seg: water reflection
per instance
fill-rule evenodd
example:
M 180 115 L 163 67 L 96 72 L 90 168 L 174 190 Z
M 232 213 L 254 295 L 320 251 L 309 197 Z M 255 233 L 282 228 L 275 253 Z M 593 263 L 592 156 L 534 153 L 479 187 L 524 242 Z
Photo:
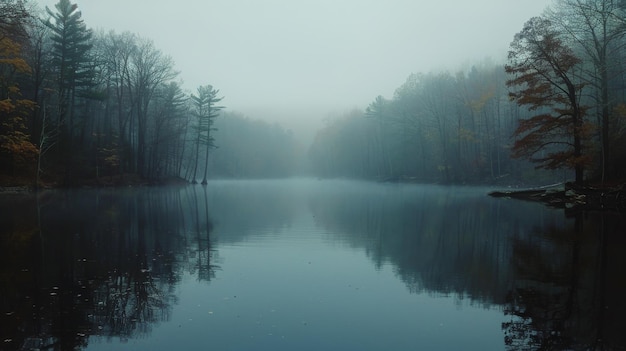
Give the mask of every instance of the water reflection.
M 274 245 L 297 245 L 296 251 L 302 252 L 306 235 L 322 237 L 328 249 L 340 247 L 351 253 L 364 253 L 377 271 L 392 267 L 394 276 L 413 294 L 455 298 L 460 302 L 504 312 L 502 330 L 495 330 L 503 346 L 511 350 L 568 349 L 618 349 L 626 344 L 621 330 L 626 282 L 621 272 L 626 263 L 622 250 L 626 243 L 624 218 L 619 215 L 581 214 L 569 219 L 561 212 L 537 204 L 488 198 L 486 189 L 429 187 L 412 185 L 374 184 L 343 181 L 229 182 L 214 182 L 207 187 L 193 186 L 167 189 L 54 191 L 35 197 L 0 197 L 0 338 L 2 350 L 30 349 L 71 350 L 85 348 L 91 337 L 122 341 L 151 336 L 151 331 L 172 319 L 183 277 L 192 277 L 197 281 L 215 283 L 225 271 L 221 271 L 219 249 L 235 252 L 242 243 L 270 241 Z M 255 282 L 256 286 L 325 278 L 327 271 L 300 277 L 304 273 L 288 268 L 277 274 L 283 282 Z M 254 265 L 263 262 L 262 252 L 245 251 L 257 255 Z M 328 265 L 341 265 L 341 261 L 332 261 Z M 330 297 L 334 291 L 324 291 Z
M 182 199 L 179 189 L 132 191 L 89 191 L 49 192 L 34 198 L 6 198 L 0 218 L 1 237 L 0 256 L 1 311 L 6 311 L 0 318 L 1 338 L 5 349 L 32 348 L 59 350 L 72 350 L 86 346 L 89 335 L 127 339 L 149 334 L 153 326 L 170 318 L 172 307 L 176 302 L 175 288 L 183 272 L 197 273 L 198 279 L 212 279 L 216 266 L 212 263 L 211 224 L 206 203 L 202 203 L 196 195 Z
M 623 317 L 626 313 L 626 306 L 623 300 L 626 295 L 626 279 L 623 272 L 626 262 L 623 252 L 626 242 L 623 235 L 626 231 L 624 217 L 618 214 L 578 213 L 566 228 L 545 227 L 536 229 L 532 236 L 514 239 L 512 264 L 515 280 L 504 307 L 505 313 L 512 316 L 511 321 L 503 324 L 506 344 L 510 350 L 623 350 L 626 346 L 626 339 L 623 332 Z
M 524 235 L 538 225 L 564 226 L 564 217 L 559 213 L 530 203 L 497 201 L 481 195 L 481 190 L 468 188 L 421 187 L 400 186 L 396 187 L 374 187 L 365 192 L 361 189 L 330 194 L 319 194 L 311 199 L 310 207 L 320 223 L 331 230 L 341 233 L 343 239 L 354 245 L 364 248 L 377 267 L 388 261 L 395 266 L 398 275 L 412 292 L 428 292 L 444 295 L 453 294 L 458 298 L 468 298 L 472 301 L 489 305 L 502 303 L 509 288 L 511 272 L 508 260 L 511 255 L 510 234 Z
M 626 221 L 621 213 L 578 213 L 567 219 L 562 211 L 548 209 L 533 203 L 502 201 L 476 196 L 465 189 L 405 188 L 400 192 L 392 188 L 370 188 L 369 192 L 355 191 L 319 195 L 312 198 L 310 206 L 318 221 L 330 230 L 342 233 L 342 239 L 355 246 L 364 248 L 377 267 L 386 262 L 392 263 L 398 275 L 411 291 L 445 295 L 453 294 L 458 298 L 489 306 L 500 306 L 511 319 L 502 325 L 507 350 L 612 350 L 626 348 L 626 338 L 621 327 L 626 310 L 626 277 L 623 272 L 626 262 L 623 251 L 626 246 Z

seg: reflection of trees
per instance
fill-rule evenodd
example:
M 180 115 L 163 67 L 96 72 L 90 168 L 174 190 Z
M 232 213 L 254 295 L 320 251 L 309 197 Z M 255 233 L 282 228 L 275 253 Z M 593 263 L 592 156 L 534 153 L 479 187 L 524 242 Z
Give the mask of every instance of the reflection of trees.
M 1 197 L 0 205 L 0 262 L 0 348 L 14 349 L 18 347 L 14 341 L 6 342 L 6 340 L 23 340 L 30 331 L 15 322 L 20 319 L 28 320 L 37 318 L 36 311 L 31 306 L 39 300 L 37 295 L 32 295 L 31 291 L 37 291 L 40 278 L 39 272 L 32 270 L 33 266 L 41 266 L 39 259 L 41 255 L 37 235 L 38 231 L 35 200 L 31 198 L 9 197 Z
M 626 294 L 626 283 L 621 271 L 626 265 L 624 219 L 589 215 L 580 218 L 570 228 L 561 213 L 533 203 L 496 200 L 476 194 L 476 190 L 339 182 L 328 187 L 324 181 L 305 190 L 297 183 L 251 182 L 216 182 L 205 187 L 116 191 L 77 191 L 44 193 L 39 199 L 23 198 L 0 204 L 0 342 L 11 338 L 0 349 L 16 349 L 26 340 L 30 345 L 57 350 L 80 348 L 93 336 L 101 338 L 132 338 L 149 333 L 155 324 L 168 320 L 176 300 L 174 292 L 184 273 L 205 281 L 215 278 L 215 232 L 220 234 L 220 243 L 246 240 L 253 233 L 284 231 L 297 218 L 300 196 L 307 195 L 315 224 L 330 230 L 338 244 L 363 248 L 376 266 L 390 265 L 411 291 L 454 295 L 488 305 L 500 305 L 512 317 L 504 326 L 509 349 L 590 348 L 625 344 L 620 318 L 625 314 L 621 300 Z
M 212 258 L 213 251 L 212 246 L 211 239 L 209 235 L 214 228 L 209 216 L 209 209 L 207 189 L 204 185 L 201 191 L 204 199 L 203 203 L 198 203 L 198 194 L 199 190 L 196 191 L 197 187 L 193 188 L 193 204 L 190 206 L 195 213 L 195 231 L 196 249 L 193 254 L 195 265 L 190 268 L 192 273 L 197 272 L 198 279 L 209 281 L 215 277 L 215 270 L 220 267 L 214 265 Z M 204 211 L 201 212 L 200 205 L 203 205 Z
M 537 229 L 532 236 L 516 239 L 514 243 L 513 261 L 514 287 L 508 295 L 504 310 L 512 319 L 503 325 L 506 344 L 510 350 L 606 350 L 623 349 L 626 339 L 620 327 L 625 311 L 623 300 L 626 292 L 626 279 L 623 273 L 626 261 L 622 252 L 626 241 L 623 235 L 626 229 L 623 218 L 606 214 L 588 214 L 577 213 L 571 227 Z
M 291 225 L 297 211 L 301 188 L 310 185 L 310 181 L 302 180 L 252 180 L 243 182 L 233 181 L 214 181 L 208 185 L 207 207 L 211 209 L 211 214 L 220 220 L 215 223 L 216 228 L 219 233 L 219 243 L 229 243 L 248 240 L 251 235 L 267 232 L 278 232 Z M 198 190 L 198 195 L 201 199 L 201 190 Z M 205 224 L 201 222 L 199 226 L 204 228 Z M 200 218 L 202 215 L 202 207 L 200 207 Z
M 623 273 L 626 261 L 623 250 L 626 245 L 626 221 L 619 215 L 580 214 L 574 219 L 566 219 L 562 212 L 545 208 L 537 204 L 513 201 L 495 201 L 487 197 L 466 196 L 462 188 L 450 190 L 387 186 L 363 188 L 346 186 L 341 191 L 318 192 L 311 196 L 309 205 L 318 224 L 340 234 L 339 240 L 352 246 L 364 248 L 377 267 L 390 263 L 411 291 L 453 295 L 486 304 L 502 305 L 505 313 L 511 317 L 503 326 L 507 347 L 512 350 L 621 349 L 626 345 L 626 336 L 621 328 L 626 310 L 623 299 L 626 294 L 626 277 Z
M 427 291 L 439 294 L 456 294 L 459 298 L 468 297 L 483 303 L 502 303 L 508 287 L 509 266 L 506 259 L 511 253 L 508 233 L 531 230 L 533 223 L 546 222 L 559 222 L 559 214 L 529 203 L 495 201 L 485 196 L 476 196 L 476 189 L 381 185 L 366 187 L 345 187 L 342 191 L 312 196 L 310 206 L 318 224 L 345 234 L 342 239 L 355 246 L 362 246 L 377 266 L 387 263 L 392 263 L 398 275 L 413 292 Z
M 0 239 L 12 244 L 0 246 L 0 256 L 3 264 L 0 269 L 1 297 L 0 337 L 7 341 L 1 347 L 16 349 L 23 345 L 42 349 L 71 350 L 85 346 L 90 336 L 130 338 L 149 333 L 153 325 L 169 319 L 175 301 L 174 288 L 189 267 L 203 267 L 197 271 L 198 279 L 209 279 L 214 276 L 210 240 L 211 223 L 206 202 L 196 198 L 186 201 L 181 198 L 182 189 L 145 189 L 124 191 L 84 191 L 52 192 L 39 196 L 39 207 L 34 199 L 29 199 L 13 212 L 0 216 Z M 191 228 L 185 224 L 185 217 L 204 225 Z M 10 274 L 19 276 L 18 285 L 15 279 L 2 279 Z M 200 197 L 207 195 L 199 191 Z

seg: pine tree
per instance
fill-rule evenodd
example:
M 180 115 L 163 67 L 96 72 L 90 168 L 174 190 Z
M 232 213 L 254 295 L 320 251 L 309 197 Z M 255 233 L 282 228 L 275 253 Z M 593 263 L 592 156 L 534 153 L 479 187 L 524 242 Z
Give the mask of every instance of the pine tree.
M 195 154 L 196 160 L 194 169 L 193 182 L 195 183 L 196 179 L 200 145 L 205 145 L 205 163 L 204 174 L 202 184 L 207 184 L 208 161 L 208 157 L 210 149 L 215 147 L 214 139 L 210 133 L 215 130 L 214 126 L 214 120 L 218 117 L 220 112 L 224 106 L 216 106 L 224 97 L 218 97 L 219 90 L 215 90 L 211 85 L 197 87 L 197 95 L 191 95 L 191 100 L 194 108 L 193 115 L 196 119 L 196 125 L 194 128 L 196 131 L 196 150 Z
M 77 10 L 77 5 L 72 3 L 68 0 L 60 0 L 55 6 L 56 14 L 46 7 L 47 12 L 54 21 L 54 23 L 49 20 L 45 23 L 52 31 L 53 51 L 54 61 L 57 71 L 57 77 L 59 104 L 58 109 L 59 124 L 64 128 L 71 128 L 73 108 L 77 89 L 86 85 L 92 73 L 89 69 L 89 52 L 92 46 L 90 42 L 92 34 L 81 18 L 81 12 Z
M 60 157 L 65 165 L 65 181 L 69 181 L 72 173 L 74 154 L 74 116 L 77 97 L 90 95 L 87 92 L 90 87 L 94 72 L 90 57 L 92 32 L 86 26 L 81 17 L 81 12 L 77 10 L 77 5 L 72 3 L 68 0 L 60 0 L 55 6 L 56 13 L 46 7 L 47 14 L 55 21 L 48 20 L 45 25 L 51 29 L 53 64 L 56 71 L 57 109 L 57 124 L 60 129 L 59 136 Z

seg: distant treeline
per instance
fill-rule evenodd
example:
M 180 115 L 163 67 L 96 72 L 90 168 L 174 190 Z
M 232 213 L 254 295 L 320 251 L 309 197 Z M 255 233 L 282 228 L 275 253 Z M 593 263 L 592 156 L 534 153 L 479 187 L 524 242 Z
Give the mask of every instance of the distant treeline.
M 365 111 L 355 110 L 328 124 L 317 136 L 309 152 L 315 172 L 322 176 L 338 176 L 392 180 L 402 177 L 411 177 L 421 181 L 455 183 L 492 180 L 514 172 L 520 174 L 524 168 L 533 168 L 522 162 L 513 162 L 510 157 L 511 136 L 517 121 L 526 112 L 507 98 L 505 83 L 506 77 L 502 66 L 494 65 L 474 66 L 469 72 L 416 74 L 410 75 L 405 84 L 398 88 L 392 100 L 378 96 Z
M 241 114 L 233 112 L 226 112 L 214 122 L 217 130 L 215 138 L 217 146 L 209 156 L 209 172 L 213 178 L 281 178 L 302 174 L 303 165 L 304 145 L 299 143 L 291 130 L 286 130 L 278 124 L 248 118 Z
M 566 178 L 580 183 L 586 180 L 607 182 L 623 180 L 626 175 L 626 16 L 626 3 L 607 0 L 558 0 L 541 16 L 530 19 L 512 39 L 507 65 L 486 62 L 456 73 L 445 72 L 410 75 L 390 100 L 379 95 L 364 111 L 350 111 L 342 118 L 330 122 L 318 134 L 309 152 L 314 172 L 320 176 L 351 177 L 386 180 L 400 180 L 404 178 L 445 183 L 460 183 L 493 182 L 504 178 L 508 184 L 516 181 L 539 182 L 552 178 L 564 179 L 564 173 L 537 172 L 536 167 L 549 170 L 566 169 Z

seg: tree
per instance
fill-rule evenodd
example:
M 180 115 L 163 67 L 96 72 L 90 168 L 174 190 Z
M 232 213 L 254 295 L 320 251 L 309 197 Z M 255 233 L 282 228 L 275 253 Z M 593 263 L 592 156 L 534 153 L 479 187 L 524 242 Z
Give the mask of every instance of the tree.
M 394 176 L 394 171 L 388 150 L 386 139 L 383 135 L 383 130 L 389 125 L 389 102 L 383 97 L 379 95 L 366 109 L 365 113 L 365 117 L 369 118 L 375 121 L 376 129 L 376 133 L 374 137 L 373 147 L 378 150 L 377 154 L 380 155 L 380 159 L 376 159 L 379 173 L 378 176 L 384 179 Z
M 412 168 L 418 177 L 425 179 L 431 162 L 428 158 L 427 146 L 426 139 L 427 129 L 421 114 L 421 108 L 420 97 L 423 92 L 422 74 L 411 74 L 406 80 L 404 84 L 397 88 L 394 94 L 394 103 L 401 119 L 400 123 L 406 151 L 405 155 L 413 157 L 405 157 L 402 163 L 405 169 Z M 404 172 L 409 175 L 410 172 Z
M 27 27 L 25 25 L 31 17 L 25 6 L 24 0 L 2 0 L 0 3 L 0 13 L 2 14 L 0 17 L 0 39 L 7 37 L 15 41 L 17 38 L 25 38 L 27 35 L 26 31 Z
M 578 185 L 583 182 L 583 172 L 585 167 L 591 160 L 587 153 L 583 153 L 583 142 L 587 139 L 590 132 L 589 125 L 584 121 L 586 107 L 580 105 L 581 91 L 585 85 L 576 81 L 573 72 L 581 60 L 575 56 L 571 48 L 565 45 L 550 21 L 544 18 L 536 17 L 528 21 L 521 32 L 515 35 L 508 57 L 509 63 L 504 69 L 513 76 L 507 83 L 509 87 L 518 89 L 510 92 L 510 97 L 520 105 L 526 106 L 537 113 L 529 119 L 521 120 L 514 134 L 519 137 L 513 147 L 513 157 L 526 157 L 541 164 L 537 167 L 550 169 L 568 167 L 575 169 L 575 181 Z
M 187 97 L 183 92 L 179 84 L 175 82 L 171 82 L 162 86 L 157 93 L 158 97 L 155 102 L 153 110 L 154 118 L 152 118 L 152 128 L 150 148 L 150 174 L 157 176 L 179 174 L 179 159 L 184 151 L 183 147 L 185 134 L 185 128 L 187 124 L 188 118 L 186 107 L 187 105 Z
M 44 23 L 52 32 L 51 39 L 53 43 L 52 49 L 53 59 L 53 64 L 56 69 L 57 109 L 58 125 L 61 131 L 59 143 L 62 158 L 65 162 L 65 181 L 67 182 L 72 175 L 72 167 L 75 151 L 73 147 L 74 127 L 74 118 L 76 102 L 76 97 L 80 95 L 80 88 L 90 88 L 93 75 L 93 66 L 89 64 L 90 60 L 89 53 L 92 47 L 91 41 L 92 33 L 86 26 L 81 17 L 81 12 L 77 10 L 77 5 L 72 3 L 68 0 L 60 0 L 55 6 L 56 13 L 46 7 L 46 11 L 53 21 L 49 20 Z
M 429 74 L 422 77 L 423 90 L 420 96 L 420 103 L 424 116 L 433 127 L 434 139 L 438 140 L 438 147 L 434 149 L 439 151 L 438 158 L 437 170 L 443 174 L 445 183 L 449 183 L 453 181 L 451 173 L 453 144 L 451 127 L 454 125 L 451 120 L 455 105 L 451 102 L 456 99 L 456 90 L 454 77 L 450 73 L 446 72 L 437 74 Z
M 327 177 L 337 177 L 366 178 L 380 176 L 380 160 L 372 158 L 373 149 L 378 145 L 373 143 L 377 126 L 372 125 L 369 120 L 365 119 L 363 111 L 354 109 L 328 122 L 316 135 L 308 151 L 308 155 L 314 174 Z
M 137 37 L 129 32 L 125 32 L 121 34 L 117 34 L 113 32 L 109 32 L 106 36 L 99 38 L 102 46 L 102 54 L 104 63 L 103 67 L 103 71 L 108 79 L 107 85 L 110 97 L 108 103 L 112 112 L 117 118 L 116 129 L 117 127 L 117 140 L 112 140 L 118 149 L 119 167 L 121 172 L 127 171 L 131 169 L 131 156 L 132 132 L 130 127 L 133 108 L 130 92 L 132 86 L 130 74 L 131 60 L 137 47 Z
M 54 24 L 49 20 L 45 23 L 52 31 L 54 63 L 57 68 L 57 76 L 59 103 L 59 123 L 64 128 L 72 128 L 71 120 L 66 123 L 66 118 L 71 118 L 74 99 L 77 87 L 84 83 L 86 76 L 85 67 L 88 60 L 88 53 L 92 46 L 90 42 L 92 35 L 81 18 L 81 12 L 77 10 L 77 5 L 72 3 L 68 0 L 60 0 L 55 6 L 57 12 L 55 13 L 46 6 L 46 10 L 49 16 L 54 19 Z
M 47 81 L 51 74 L 52 61 L 51 50 L 50 29 L 42 22 L 38 20 L 32 23 L 27 29 L 29 40 L 27 47 L 23 47 L 24 57 L 31 68 L 32 72 L 29 83 L 30 96 L 37 104 L 32 114 L 32 118 L 28 126 L 31 131 L 31 141 L 38 143 L 41 138 L 41 133 L 43 126 L 43 114 L 42 107 L 47 104 L 49 94 L 43 93 L 48 90 Z
M 504 140 L 508 140 L 510 135 L 505 124 L 508 91 L 506 93 L 506 74 L 503 66 L 494 64 L 487 59 L 479 65 L 474 65 L 467 73 L 459 72 L 456 76 L 456 85 L 458 85 L 458 96 L 460 103 L 457 108 L 457 126 L 456 137 L 457 141 L 456 160 L 457 167 L 462 169 L 455 173 L 463 178 L 473 174 L 477 177 L 489 177 L 494 180 L 502 176 L 505 171 L 508 157 L 501 157 L 505 154 L 508 156 L 509 151 L 504 144 Z
M 198 162 L 199 150 L 201 144 L 206 147 L 205 152 L 204 176 L 201 184 L 207 184 L 207 177 L 209 150 L 215 147 L 214 140 L 210 132 L 216 129 L 213 127 L 215 119 L 219 116 L 219 112 L 225 107 L 221 106 L 216 106 L 224 97 L 217 97 L 219 90 L 214 89 L 211 85 L 197 87 L 197 95 L 191 95 L 191 100 L 194 108 L 193 115 L 196 119 L 196 162 L 194 170 L 193 182 L 196 182 L 196 174 Z
M 618 53 L 625 43 L 623 39 L 626 34 L 626 7 L 623 0 L 560 0 L 560 7 L 558 11 L 552 12 L 550 17 L 568 37 L 575 44 L 580 48 L 582 53 L 591 63 L 593 68 L 586 71 L 586 78 L 597 91 L 596 103 L 599 111 L 600 134 L 602 154 L 602 163 L 601 172 L 603 181 L 614 175 L 611 145 L 611 111 L 615 104 L 611 99 L 609 85 L 611 78 L 609 74 L 613 62 L 619 62 Z
M 138 173 L 143 177 L 149 177 L 147 159 L 147 151 L 149 136 L 149 121 L 151 104 L 155 98 L 155 94 L 160 87 L 174 79 L 178 74 L 173 68 L 174 64 L 172 58 L 165 55 L 155 47 L 153 41 L 143 39 L 137 45 L 136 49 L 132 51 L 131 60 L 131 66 L 129 76 L 130 82 L 128 92 L 134 111 L 136 118 L 136 165 Z
M 0 10 L 7 11 L 0 20 L 0 169 L 12 176 L 23 175 L 19 173 L 31 173 L 37 157 L 38 151 L 35 145 L 31 142 L 26 124 L 27 118 L 35 106 L 35 102 L 23 97 L 19 84 L 19 78 L 31 74 L 31 68 L 22 56 L 22 47 L 18 41 L 26 16 L 23 12 L 22 2 L 5 1 L 0 3 Z

